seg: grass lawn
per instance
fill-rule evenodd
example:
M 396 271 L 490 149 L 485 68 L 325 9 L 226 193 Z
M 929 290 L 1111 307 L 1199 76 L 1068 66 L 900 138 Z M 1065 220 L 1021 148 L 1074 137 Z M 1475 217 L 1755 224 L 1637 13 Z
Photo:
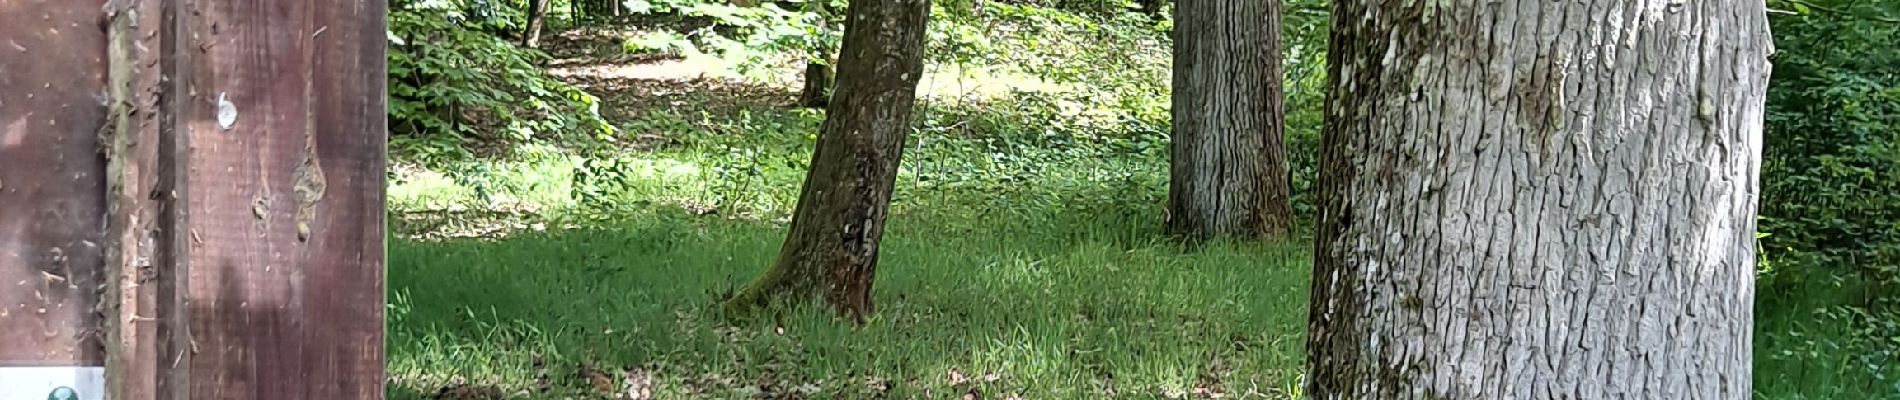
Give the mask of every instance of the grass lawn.
M 583 387 L 577 382 L 559 383 L 591 359 L 603 369 L 637 368 L 651 378 L 653 392 L 663 398 L 740 398 L 758 392 L 826 398 L 914 397 L 945 398 L 976 391 L 983 398 L 1089 398 L 1107 395 L 1166 398 L 1202 391 L 1222 392 L 1233 398 L 1286 398 L 1295 389 L 1303 358 L 1307 258 L 1301 247 L 1215 247 L 1189 253 L 1163 245 L 1135 245 L 990 232 L 933 233 L 925 220 L 899 219 L 892 226 L 909 226 L 889 236 L 880 265 L 876 318 L 860 329 L 821 310 L 806 310 L 771 321 L 729 324 L 709 308 L 716 298 L 758 273 L 774 255 L 784 229 L 768 224 L 654 213 L 623 219 L 608 227 L 525 234 L 494 241 L 399 242 L 391 246 L 390 370 L 398 394 L 431 392 L 459 378 L 512 393 L 535 387 L 534 354 L 543 355 L 557 391 Z
M 645 388 L 657 398 L 959 398 L 1152 398 L 1291 398 L 1297 395 L 1303 356 L 1309 260 L 1304 240 L 1281 245 L 1219 245 L 1187 250 L 1159 239 L 1160 205 L 1144 202 L 1111 210 L 1120 200 L 1084 188 L 1083 176 L 1119 174 L 1098 158 L 1053 164 L 1014 189 L 978 196 L 956 195 L 973 189 L 931 189 L 902 184 L 879 263 L 876 318 L 857 328 L 821 309 L 804 309 L 769 320 L 732 322 L 717 314 L 713 302 L 760 273 L 775 255 L 786 228 L 782 221 L 705 210 L 724 184 L 698 177 L 714 159 L 691 151 L 635 156 L 643 166 L 617 203 L 639 205 L 584 217 L 561 215 L 559 204 L 527 217 L 468 211 L 425 229 L 412 222 L 402 229 L 482 233 L 473 238 L 402 235 L 389 246 L 389 364 L 392 398 L 430 398 L 448 389 L 451 398 L 483 398 L 495 394 L 525 398 L 566 398 Z M 560 159 L 492 168 L 494 186 L 517 205 L 558 203 L 570 180 Z M 426 173 L 392 186 L 392 211 L 399 213 L 481 203 L 467 188 Z M 771 197 L 795 194 L 798 173 L 765 174 L 750 189 Z M 758 215 L 789 211 L 754 207 Z
M 1310 257 L 1306 238 L 1275 245 L 1217 245 L 1188 250 L 1158 239 L 1160 211 L 1150 183 L 1131 190 L 1090 176 L 1155 175 L 1155 171 L 1084 157 L 1055 163 L 1004 189 L 900 184 L 878 273 L 876 318 L 857 328 L 823 310 L 805 309 L 771 320 L 732 322 L 715 313 L 714 302 L 763 271 L 784 238 L 783 216 L 799 181 L 794 169 L 758 174 L 747 186 L 746 207 L 723 205 L 720 192 L 736 184 L 705 178 L 723 156 L 690 151 L 634 155 L 639 171 L 613 202 L 632 205 L 604 213 L 572 212 L 568 163 L 556 159 L 489 167 L 489 197 L 435 174 L 411 174 L 390 189 L 397 232 L 389 247 L 389 366 L 391 399 L 584 398 L 643 388 L 655 398 L 966 398 L 1000 399 L 1169 398 L 1299 398 Z M 1756 399 L 1897 399 L 1900 385 L 1893 370 L 1900 344 L 1864 342 L 1884 323 L 1880 316 L 1824 314 L 1816 304 L 1833 288 L 1810 288 L 1796 292 L 1762 292 L 1757 296 Z M 509 199 L 492 205 L 476 197 Z
M 581 398 L 736 399 L 974 398 L 1007 399 L 1301 398 L 1310 237 L 1277 244 L 1214 245 L 1188 250 L 1161 239 L 1160 228 L 1166 184 L 1165 135 L 1140 121 L 1066 112 L 1074 99 L 1027 96 L 996 104 L 927 101 L 904 157 L 877 273 L 875 318 L 859 328 L 822 310 L 805 309 L 757 321 L 728 321 L 713 304 L 760 273 L 779 250 L 821 117 L 820 113 L 783 108 L 792 98 L 781 90 L 697 80 L 578 77 L 601 95 L 609 115 L 639 150 L 583 156 L 562 149 L 529 147 L 511 161 L 475 161 L 423 170 L 407 164 L 392 172 L 390 200 L 388 359 L 391 399 Z M 1763 288 L 1756 297 L 1756 399 L 1900 399 L 1900 328 L 1891 316 L 1852 314 L 1834 305 L 1839 287 Z M 1311 191 L 1311 147 L 1294 153 L 1296 205 Z

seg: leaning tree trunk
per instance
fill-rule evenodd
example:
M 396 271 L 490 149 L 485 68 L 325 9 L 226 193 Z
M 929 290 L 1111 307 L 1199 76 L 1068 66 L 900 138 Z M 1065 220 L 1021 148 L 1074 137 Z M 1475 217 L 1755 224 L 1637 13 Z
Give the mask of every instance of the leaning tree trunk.
M 1770 42 L 1762 0 L 1650 1 L 1602 0 L 1500 2 L 1472 0 L 1429 2 L 1342 0 L 1335 3 L 1319 197 L 1320 210 L 1309 322 L 1309 397 L 1316 399 L 1745 399 L 1750 398 L 1755 209 Z
M 886 212 L 895 181 L 922 67 L 922 52 L 929 5 L 928 0 L 859 0 L 850 2 L 843 46 L 839 56 L 840 77 L 788 235 L 777 259 L 765 274 L 726 304 L 727 310 L 741 315 L 775 300 L 798 301 L 808 297 L 819 298 L 860 321 L 872 311 L 871 289 Z
M 1284 114 L 1279 32 L 1280 1 L 1274 0 L 1203 0 L 1179 2 L 1175 7 L 1173 70 L 1171 170 L 1167 225 L 1169 232 L 1198 240 L 1219 237 L 1247 238 L 1283 235 L 1291 226 L 1287 167 L 1282 143 Z
M 523 43 L 525 47 L 534 48 L 538 47 L 539 37 L 545 23 L 546 15 L 548 11 L 550 0 L 529 0 L 528 20 L 523 37 Z

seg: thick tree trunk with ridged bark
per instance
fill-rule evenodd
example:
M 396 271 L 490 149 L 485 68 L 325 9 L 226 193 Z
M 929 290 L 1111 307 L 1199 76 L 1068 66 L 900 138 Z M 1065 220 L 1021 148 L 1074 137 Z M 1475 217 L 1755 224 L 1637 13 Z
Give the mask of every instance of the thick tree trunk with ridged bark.
M 922 54 L 929 4 L 927 0 L 853 0 L 849 5 L 845 36 L 838 63 L 840 74 L 809 173 L 793 217 L 789 235 L 776 261 L 762 277 L 726 303 L 727 311 L 742 315 L 774 301 L 800 301 L 810 298 L 820 299 L 860 321 L 872 311 L 871 291 L 880 240 L 904 142 L 911 127 L 910 118 L 922 69 Z
M 1751 337 L 1757 178 L 1771 41 L 1761 0 L 1654 1 L 1604 0 L 1503 2 L 1466 0 L 1412 2 L 1344 0 L 1335 3 L 1319 196 L 1320 210 L 1309 328 L 1309 397 L 1316 399 L 1748 399 L 1751 395 Z
M 1276 237 L 1287 233 L 1292 223 L 1283 140 L 1284 115 L 1280 34 L 1280 2 L 1276 0 L 1198 0 L 1178 2 L 1173 9 L 1178 26 L 1174 29 L 1171 166 L 1167 230 L 1190 239 Z

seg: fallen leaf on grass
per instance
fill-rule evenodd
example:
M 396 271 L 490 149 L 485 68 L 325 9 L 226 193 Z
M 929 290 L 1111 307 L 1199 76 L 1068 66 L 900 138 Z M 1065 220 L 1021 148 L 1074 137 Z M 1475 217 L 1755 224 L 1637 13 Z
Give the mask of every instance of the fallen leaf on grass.
M 884 398 L 892 386 L 890 380 L 872 376 L 866 376 L 863 383 L 870 395 L 874 398 Z
M 651 376 L 642 368 L 636 368 L 626 372 L 622 381 L 621 398 L 631 400 L 647 400 L 653 398 L 652 391 L 653 385 Z
M 595 393 L 606 396 L 613 397 L 618 397 L 616 394 L 617 385 L 614 378 L 610 372 L 597 368 L 590 363 L 586 363 L 581 365 L 577 372 L 578 377 Z
M 551 389 L 551 379 L 544 358 L 537 352 L 532 355 L 532 365 L 535 372 L 535 381 L 533 389 L 535 393 L 548 393 Z
M 457 378 L 453 383 L 438 389 L 431 398 L 438 400 L 498 400 L 503 398 L 501 389 L 492 385 L 468 385 L 464 380 Z

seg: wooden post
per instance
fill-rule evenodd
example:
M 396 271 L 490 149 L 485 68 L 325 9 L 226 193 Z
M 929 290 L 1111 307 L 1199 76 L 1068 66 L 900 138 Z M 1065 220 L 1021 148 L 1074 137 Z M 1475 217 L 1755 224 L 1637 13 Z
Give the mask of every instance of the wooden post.
M 99 25 L 100 4 L 81 1 L 0 0 L 0 397 L 44 399 L 63 386 L 85 400 L 102 397 L 103 351 L 97 310 L 102 273 L 105 180 L 97 138 L 105 117 L 105 35 Z
M 176 124 L 179 111 L 176 86 L 168 86 L 165 77 L 176 72 L 176 58 L 187 53 L 168 46 L 175 2 L 143 1 L 113 1 L 105 5 L 107 70 L 107 121 L 100 134 L 102 153 L 105 157 L 106 200 L 105 253 L 106 291 L 103 298 L 107 385 L 112 399 L 189 398 L 179 391 L 168 392 L 160 385 L 188 375 L 181 358 L 190 355 L 160 337 L 161 325 L 168 333 L 178 332 L 185 319 L 175 298 L 160 298 L 160 292 L 175 293 L 185 268 L 177 262 L 176 231 L 184 216 L 176 212 L 178 171 L 168 169 L 187 149 L 178 146 Z
M 80 399 L 221 399 L 371 399 L 383 397 L 383 186 L 385 155 L 385 1 L 261 2 L 242 0 L 111 0 L 103 2 L 0 0 L 0 123 L 0 280 L 0 393 L 50 397 L 59 386 L 75 389 Z
M 366 399 L 383 397 L 383 225 L 386 130 L 385 0 L 259 2 L 248 0 L 195 0 L 188 28 L 197 48 L 191 68 L 175 78 L 193 82 L 183 137 L 190 142 L 183 185 L 188 189 L 185 264 L 189 266 L 186 296 L 194 354 L 189 362 L 191 399 Z

